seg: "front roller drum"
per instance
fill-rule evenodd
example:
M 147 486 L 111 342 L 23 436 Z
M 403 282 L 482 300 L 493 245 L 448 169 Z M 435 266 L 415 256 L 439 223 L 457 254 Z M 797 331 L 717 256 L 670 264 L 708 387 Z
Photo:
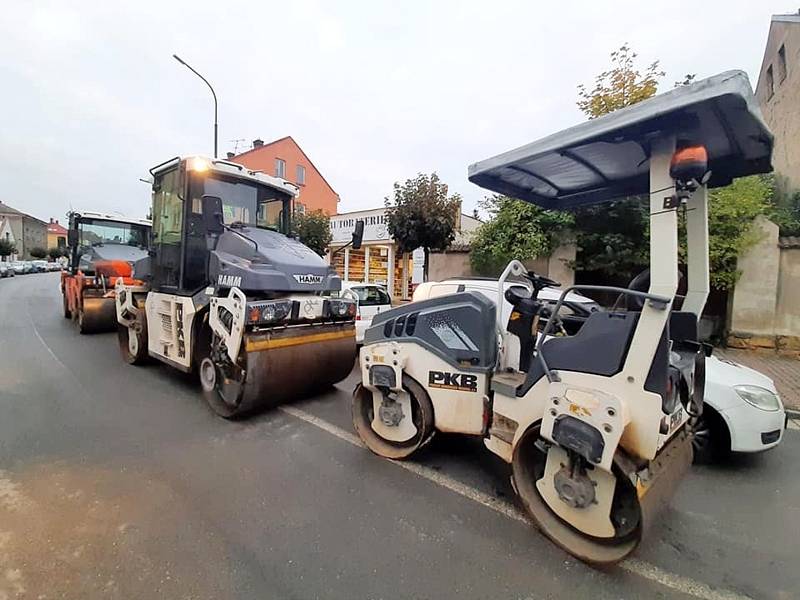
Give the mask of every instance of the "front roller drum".
M 93 297 L 83 297 L 83 306 L 78 309 L 77 319 L 80 334 L 95 333 L 114 330 L 117 324 L 116 307 L 114 298 Z
M 221 366 L 208 357 L 199 364 L 199 376 L 205 398 L 213 410 L 224 418 L 235 419 L 321 391 L 345 379 L 353 369 L 357 355 L 354 326 L 350 323 L 296 328 L 245 334 L 242 345 L 243 349 L 237 365 Z
M 408 420 L 413 426 L 409 435 L 398 437 L 386 435 L 399 426 L 399 422 L 392 423 L 394 427 L 388 428 L 380 423 L 380 414 L 376 415 L 376 405 L 372 391 L 359 383 L 353 393 L 352 416 L 354 429 L 366 446 L 376 455 L 395 460 L 400 460 L 408 458 L 419 450 L 431 440 L 435 432 L 435 418 L 433 406 L 428 395 L 422 386 L 409 376 L 403 373 L 402 380 L 402 388 L 407 395 L 406 408 L 400 412 L 398 421 Z
M 646 480 L 642 479 L 629 467 L 632 461 L 622 458 L 614 463 L 613 472 L 616 482 L 610 516 L 614 529 L 613 537 L 603 538 L 590 536 L 556 514 L 541 494 L 536 483 L 544 474 L 547 455 L 542 449 L 545 445 L 535 443 L 540 439 L 537 425 L 524 434 L 515 448 L 512 463 L 512 473 L 514 486 L 527 512 L 539 529 L 558 546 L 582 561 L 599 566 L 615 564 L 630 555 L 638 546 L 643 538 L 652 528 L 691 464 L 692 450 L 690 437 L 683 432 L 674 437 L 648 466 Z

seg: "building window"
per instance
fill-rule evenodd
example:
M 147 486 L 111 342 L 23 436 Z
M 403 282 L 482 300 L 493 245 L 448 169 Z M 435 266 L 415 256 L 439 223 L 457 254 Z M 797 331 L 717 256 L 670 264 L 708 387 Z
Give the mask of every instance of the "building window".
M 276 158 L 275 163 L 275 175 L 281 178 L 285 178 L 285 160 L 278 158 Z
M 296 170 L 296 183 L 299 185 L 304 185 L 306 181 L 306 171 L 304 165 L 297 165 Z
M 297 214 L 304 215 L 306 212 L 306 208 L 304 204 L 300 203 L 296 203 L 295 206 L 295 211 Z
M 786 57 L 785 46 L 781 45 L 778 51 L 778 70 L 779 84 L 785 80 L 787 73 Z
M 767 99 L 771 99 L 774 94 L 774 78 L 772 65 L 770 65 L 767 70 L 766 74 L 767 92 Z

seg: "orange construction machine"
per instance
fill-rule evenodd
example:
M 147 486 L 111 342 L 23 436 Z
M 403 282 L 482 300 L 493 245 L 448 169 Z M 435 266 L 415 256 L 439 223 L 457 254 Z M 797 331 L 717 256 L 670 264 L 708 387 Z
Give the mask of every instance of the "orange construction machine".
M 64 317 L 76 320 L 81 334 L 116 329 L 117 324 L 114 287 L 117 279 L 122 278 L 125 283 L 133 283 L 133 262 L 146 258 L 151 226 L 150 220 L 128 218 L 118 214 L 84 211 L 70 213 L 68 234 L 69 260 L 68 268 L 62 272 L 61 281 Z

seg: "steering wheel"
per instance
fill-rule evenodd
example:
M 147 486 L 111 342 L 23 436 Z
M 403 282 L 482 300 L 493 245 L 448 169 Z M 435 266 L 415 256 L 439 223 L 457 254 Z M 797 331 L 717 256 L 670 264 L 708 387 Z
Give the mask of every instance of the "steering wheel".
M 534 271 L 529 271 L 523 276 L 531 282 L 537 294 L 542 289 L 546 287 L 560 287 L 561 283 L 547 277 L 536 274 Z

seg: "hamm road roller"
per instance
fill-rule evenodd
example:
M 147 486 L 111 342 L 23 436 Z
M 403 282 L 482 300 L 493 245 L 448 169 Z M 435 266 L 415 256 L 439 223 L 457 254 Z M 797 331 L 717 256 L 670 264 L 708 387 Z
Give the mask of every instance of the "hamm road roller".
M 745 73 L 732 71 L 677 89 L 470 166 L 468 179 L 481 187 L 556 211 L 640 195 L 650 214 L 650 280 L 648 289 L 570 285 L 553 308 L 538 299 L 539 290 L 559 283 L 529 272 L 513 260 L 502 274 L 496 303 L 472 291 L 413 303 L 375 316 L 360 354 L 362 380 L 353 393 L 353 425 L 366 446 L 377 455 L 404 460 L 425 445 L 437 430 L 480 436 L 487 448 L 511 465 L 512 485 L 531 520 L 556 544 L 583 561 L 597 565 L 619 562 L 631 553 L 657 521 L 658 510 L 666 504 L 692 461 L 691 425 L 702 409 L 706 347 L 699 339 L 698 322 L 709 291 L 707 189 L 729 184 L 733 178 L 770 171 L 773 139 L 761 117 Z M 596 291 L 620 296 L 613 310 L 593 312 L 573 336 L 556 327 L 564 300 L 570 291 Z M 686 297 L 676 297 L 679 277 L 678 225 L 685 222 L 687 287 Z M 514 306 L 507 323 L 500 320 L 503 297 Z
M 68 268 L 61 273 L 61 284 L 64 317 L 77 321 L 80 333 L 88 333 L 115 330 L 117 323 L 114 296 L 115 281 L 120 278 L 129 282 L 133 263 L 147 256 L 147 247 L 151 224 L 149 220 L 129 218 L 119 214 L 90 211 L 74 211 L 69 214 L 68 244 L 69 252 Z
M 116 306 L 120 350 L 127 363 L 138 364 L 151 357 L 182 371 L 198 373 L 204 396 L 214 411 L 224 418 L 237 418 L 335 384 L 351 373 L 357 355 L 354 330 L 356 303 L 322 296 L 324 292 L 340 290 L 341 278 L 321 257 L 290 235 L 293 204 L 299 188 L 288 182 L 228 161 L 200 157 L 176 158 L 158 165 L 150 171 L 153 178 L 153 226 L 149 256 L 135 264 L 132 282 L 120 278 L 116 284 Z M 353 246 L 360 247 L 363 223 L 353 232 Z

